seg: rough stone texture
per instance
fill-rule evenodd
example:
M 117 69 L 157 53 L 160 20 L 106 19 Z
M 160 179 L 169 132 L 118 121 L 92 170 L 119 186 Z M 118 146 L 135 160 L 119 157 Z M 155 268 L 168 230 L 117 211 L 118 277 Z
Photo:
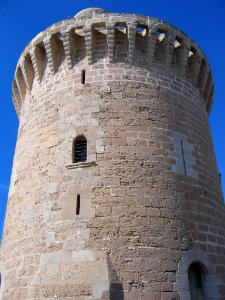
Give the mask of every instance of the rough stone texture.
M 213 91 L 212 76 L 206 59 L 199 48 L 190 39 L 177 29 L 159 20 L 142 16 L 107 13 L 100 9 L 89 9 L 78 14 L 72 19 L 57 23 L 40 34 L 27 46 L 18 63 L 13 84 L 14 103 L 20 118 L 20 124 L 14 162 L 2 247 L 0 268 L 2 279 L 0 292 L 3 300 L 25 299 L 130 300 L 145 300 L 190 299 L 187 271 L 191 263 L 196 260 L 204 264 L 207 276 L 207 299 L 225 299 L 225 250 L 224 239 L 225 211 L 207 116 L 211 107 Z M 72 164 L 72 146 L 74 138 L 82 133 L 88 141 L 88 160 L 82 163 Z M 76 201 L 79 193 L 81 201 L 80 214 L 76 216 Z M 81 85 L 81 72 L 85 70 L 86 83 Z M 158 35 L 165 32 L 165 38 L 161 41 Z M 174 45 L 177 41 L 181 44 L 177 49 Z

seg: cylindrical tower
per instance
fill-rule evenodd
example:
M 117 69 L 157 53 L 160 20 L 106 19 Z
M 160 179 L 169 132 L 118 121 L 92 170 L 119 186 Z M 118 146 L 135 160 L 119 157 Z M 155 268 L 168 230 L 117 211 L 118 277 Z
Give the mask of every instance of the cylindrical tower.
M 213 93 L 212 75 L 206 58 L 197 45 L 181 31 L 158 19 L 137 15 L 107 13 L 104 9 L 91 8 L 80 12 L 73 18 L 55 24 L 37 36 L 25 49 L 18 63 L 13 84 L 13 98 L 20 122 L 2 246 L 0 251 L 1 293 L 3 300 L 32 299 L 122 300 L 213 299 L 225 299 L 225 253 L 224 236 L 225 210 L 208 122 Z

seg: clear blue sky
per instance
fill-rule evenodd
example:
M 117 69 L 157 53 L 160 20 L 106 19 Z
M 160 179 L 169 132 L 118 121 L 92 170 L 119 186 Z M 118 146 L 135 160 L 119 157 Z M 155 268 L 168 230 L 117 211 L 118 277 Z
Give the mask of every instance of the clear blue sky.
M 123 12 L 147 15 L 163 19 L 179 28 L 193 38 L 205 52 L 211 66 L 213 74 L 215 86 L 215 93 L 214 102 L 210 117 L 210 123 L 219 170 L 223 176 L 223 190 L 225 190 L 225 160 L 223 155 L 225 147 L 225 141 L 224 137 L 225 129 L 225 0 L 128 0 L 58 0 L 0 0 L 0 23 L 1 33 L 0 56 L 0 234 L 1 234 L 6 204 L 16 138 L 18 125 L 18 120 L 12 102 L 11 85 L 15 69 L 19 56 L 25 47 L 39 32 L 44 30 L 54 23 L 65 19 L 70 16 L 74 16 L 78 11 L 90 7 L 101 7 L 113 12 Z

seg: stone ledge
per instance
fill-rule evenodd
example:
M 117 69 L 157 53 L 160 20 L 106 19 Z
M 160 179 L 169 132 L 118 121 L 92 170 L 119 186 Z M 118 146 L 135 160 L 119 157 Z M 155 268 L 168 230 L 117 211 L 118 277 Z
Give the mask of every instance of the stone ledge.
M 87 162 L 81 162 L 69 164 L 65 166 L 67 170 L 68 169 L 72 169 L 83 168 L 94 166 L 96 165 L 96 162 L 94 161 L 90 161 L 92 162 L 85 161 Z

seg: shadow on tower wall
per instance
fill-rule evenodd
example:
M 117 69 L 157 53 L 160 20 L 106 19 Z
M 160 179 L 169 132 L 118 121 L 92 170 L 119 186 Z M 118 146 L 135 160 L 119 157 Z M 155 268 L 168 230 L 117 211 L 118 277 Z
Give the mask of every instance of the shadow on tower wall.
M 124 300 L 124 292 L 122 283 L 120 281 L 116 271 L 108 254 L 107 257 L 108 272 L 110 284 L 109 293 L 109 299 L 112 300 Z

